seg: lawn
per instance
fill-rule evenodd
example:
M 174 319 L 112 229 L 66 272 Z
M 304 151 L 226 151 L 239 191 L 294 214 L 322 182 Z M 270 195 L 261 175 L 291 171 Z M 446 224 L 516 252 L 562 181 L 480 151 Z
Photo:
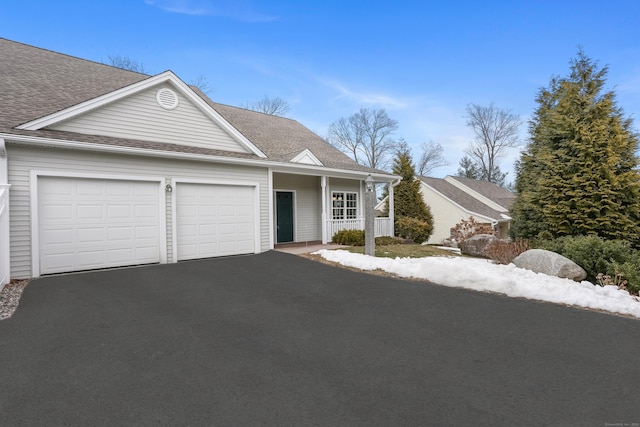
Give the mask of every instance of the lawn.
M 403 244 L 381 245 L 376 245 L 375 250 L 375 255 L 378 257 L 385 257 L 394 258 L 399 257 L 403 258 L 407 257 L 412 258 L 420 258 L 434 256 L 460 256 L 455 252 L 437 248 L 439 247 L 428 245 L 421 245 L 413 243 L 405 243 Z M 365 248 L 364 246 L 353 246 L 344 249 L 354 253 L 364 254 Z

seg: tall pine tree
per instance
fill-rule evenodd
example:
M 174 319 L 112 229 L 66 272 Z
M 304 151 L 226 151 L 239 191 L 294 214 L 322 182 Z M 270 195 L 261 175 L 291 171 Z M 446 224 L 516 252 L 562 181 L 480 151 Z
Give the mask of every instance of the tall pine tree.
M 622 111 L 617 105 L 614 92 L 604 90 L 608 69 L 599 67 L 579 49 L 577 58 L 571 61 L 571 74 L 564 78 L 552 78 L 549 87 L 541 89 L 536 99 L 538 106 L 529 125 L 530 140 L 518 163 L 515 187 L 518 195 L 512 209 L 512 234 L 516 237 L 549 237 L 587 235 L 597 235 L 606 239 L 625 239 L 636 245 L 640 244 L 640 178 L 637 168 L 639 163 L 635 153 L 638 147 L 638 135 L 632 131 L 632 120 L 624 117 Z
M 410 217 L 427 223 L 430 227 L 429 236 L 433 231 L 433 217 L 429 208 L 426 204 L 420 191 L 420 182 L 415 176 L 415 169 L 410 151 L 406 143 L 402 143 L 396 152 L 392 170 L 395 175 L 401 176 L 401 182 L 394 187 L 394 215 L 396 222 L 403 217 Z M 386 204 L 386 211 L 388 214 L 388 201 Z

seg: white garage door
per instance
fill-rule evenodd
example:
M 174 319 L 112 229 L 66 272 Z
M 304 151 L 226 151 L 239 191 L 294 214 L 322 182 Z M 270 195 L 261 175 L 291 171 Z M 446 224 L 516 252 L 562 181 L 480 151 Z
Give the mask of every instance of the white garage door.
M 210 184 L 177 183 L 176 190 L 177 259 L 182 260 L 251 253 L 255 253 L 255 187 L 249 186 L 216 185 Z
M 38 177 L 38 208 L 40 273 L 43 274 L 152 263 L 160 262 L 160 235 L 159 182 L 53 177 Z

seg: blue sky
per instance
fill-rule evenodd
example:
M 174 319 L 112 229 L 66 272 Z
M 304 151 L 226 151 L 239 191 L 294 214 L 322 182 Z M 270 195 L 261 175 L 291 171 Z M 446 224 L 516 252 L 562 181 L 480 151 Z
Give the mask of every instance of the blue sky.
M 608 87 L 616 90 L 619 106 L 634 119 L 635 130 L 640 129 L 640 0 L 437 1 L 351 1 L 166 0 L 42 1 L 26 0 L 4 3 L 0 12 L 0 37 L 108 64 L 110 56 L 122 55 L 143 63 L 146 73 L 155 74 L 170 69 L 188 83 L 204 75 L 210 88 L 209 97 L 218 102 L 240 107 L 266 96 L 285 98 L 292 107 L 287 115 L 324 137 L 331 122 L 354 113 L 360 108 L 383 109 L 400 124 L 395 136 L 405 138 L 417 159 L 421 142 L 432 141 L 442 144 L 449 166 L 437 169 L 431 174 L 440 177 L 455 173 L 464 150 L 473 138 L 464 121 L 465 107 L 470 103 L 498 106 L 519 115 L 526 122 L 534 110 L 536 93 L 555 75 L 565 76 L 579 46 L 601 65 L 609 65 Z M 519 150 L 511 150 L 500 164 L 513 180 L 512 164 Z M 522 124 L 522 137 L 526 139 L 527 125 Z

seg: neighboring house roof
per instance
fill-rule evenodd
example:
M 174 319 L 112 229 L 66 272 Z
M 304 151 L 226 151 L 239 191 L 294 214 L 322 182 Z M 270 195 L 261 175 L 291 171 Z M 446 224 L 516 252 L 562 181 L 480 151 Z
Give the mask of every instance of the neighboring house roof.
M 0 129 L 0 133 L 32 137 L 142 149 L 289 163 L 299 158 L 307 149 L 314 156 L 302 155 L 307 159 L 315 157 L 325 168 L 390 175 L 384 172 L 361 166 L 295 120 L 260 113 L 213 102 L 196 87 L 186 88 L 194 93 L 259 150 L 254 153 L 238 153 L 200 147 L 150 141 L 145 141 L 101 135 L 90 135 L 60 130 L 42 129 L 18 129 L 17 127 L 51 115 L 119 90 L 157 77 L 145 75 L 0 38 Z
M 508 215 L 508 207 L 502 203 L 510 205 L 516 195 L 492 183 L 463 178 L 449 176 L 444 179 L 425 177 L 419 177 L 422 182 L 445 197 L 471 213 L 478 214 L 497 221 L 506 220 L 505 216 Z M 488 199 L 500 206 L 492 207 L 482 200 L 482 196 Z M 457 181 L 463 186 L 452 184 L 452 179 Z
M 511 206 L 516 197 L 515 193 L 508 190 L 493 183 L 489 182 L 454 176 L 449 176 L 447 179 L 455 180 L 474 191 L 487 198 L 508 210 Z

